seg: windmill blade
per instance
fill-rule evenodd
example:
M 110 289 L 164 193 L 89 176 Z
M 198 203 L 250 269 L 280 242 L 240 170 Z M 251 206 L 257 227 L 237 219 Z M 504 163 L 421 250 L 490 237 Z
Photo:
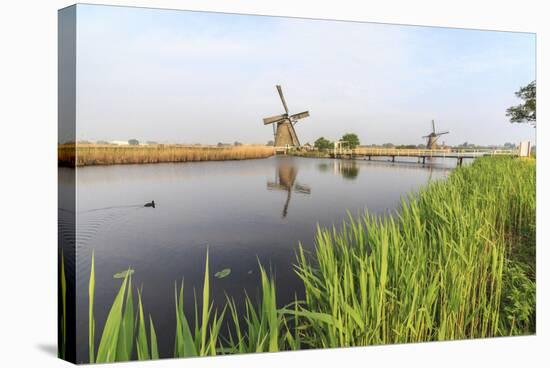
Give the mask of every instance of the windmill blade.
M 438 133 L 435 135 L 440 136 L 445 134 L 449 134 L 449 131 L 445 131 L 443 132 Z
M 309 111 L 304 111 L 290 116 L 289 118 L 293 121 L 309 117 Z
M 300 143 L 295 130 L 293 124 L 288 124 L 292 141 L 294 146 L 299 147 L 300 145 Z
M 282 216 L 284 219 L 287 216 L 289 204 L 291 197 L 291 191 L 289 188 L 286 201 L 284 205 Z
M 267 117 L 263 119 L 264 125 L 270 124 L 282 121 L 286 119 L 288 115 L 284 114 L 280 114 L 282 115 L 270 116 L 272 117 Z
M 294 191 L 299 193 L 306 194 L 311 194 L 311 189 L 309 186 L 296 183 L 296 184 L 294 187 Z
M 431 136 L 429 135 L 425 135 L 427 136 L 422 136 L 422 138 L 428 138 Z
M 287 115 L 288 113 L 288 108 L 286 104 L 286 102 L 283 95 L 282 88 L 280 85 L 276 85 L 276 87 L 283 105 L 284 109 L 286 113 Z
M 435 135 L 435 123 L 433 119 L 432 122 L 432 131 Z
M 266 185 L 268 190 L 280 190 L 287 191 L 288 189 L 287 187 L 275 182 L 267 182 L 267 184 Z

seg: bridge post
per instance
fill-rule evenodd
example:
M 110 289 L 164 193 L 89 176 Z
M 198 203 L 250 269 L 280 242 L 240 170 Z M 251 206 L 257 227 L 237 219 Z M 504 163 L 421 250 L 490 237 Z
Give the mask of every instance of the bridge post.
M 422 159 L 422 163 L 425 164 L 426 160 L 426 156 L 423 156 Z
M 371 161 L 371 155 L 368 156 L 368 161 Z
M 395 162 L 395 156 L 396 155 L 392 156 L 392 162 Z
M 462 166 L 463 160 L 463 159 L 464 158 L 460 157 L 458 158 L 457 159 L 457 166 Z

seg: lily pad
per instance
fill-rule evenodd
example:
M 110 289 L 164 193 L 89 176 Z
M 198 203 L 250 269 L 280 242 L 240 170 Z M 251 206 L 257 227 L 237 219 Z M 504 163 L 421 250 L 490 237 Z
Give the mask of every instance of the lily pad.
M 215 273 L 214 276 L 219 279 L 227 277 L 231 272 L 231 269 L 229 268 L 224 268 L 226 269 L 222 269 L 222 270 Z
M 133 275 L 134 271 L 134 269 L 128 269 L 114 274 L 113 277 L 113 278 L 118 279 L 124 278 L 128 275 L 129 276 Z

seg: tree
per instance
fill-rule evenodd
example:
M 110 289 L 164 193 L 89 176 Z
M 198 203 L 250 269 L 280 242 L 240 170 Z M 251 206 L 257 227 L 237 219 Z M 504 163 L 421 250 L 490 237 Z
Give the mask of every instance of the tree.
M 274 141 L 273 140 L 269 140 L 266 145 L 269 146 L 274 146 Z
M 129 141 L 128 139 L 128 144 L 131 145 L 139 145 L 139 141 L 136 139 L 130 139 Z
M 234 146 L 242 146 L 242 143 L 237 141 L 235 141 L 234 144 Z
M 523 103 L 516 106 L 509 107 L 506 111 L 506 116 L 510 117 L 510 123 L 529 123 L 536 127 L 536 81 L 533 81 L 526 86 L 520 88 L 515 94 L 517 97 L 524 101 Z
M 348 146 L 353 149 L 354 148 L 358 146 L 359 146 L 360 142 L 358 137 L 356 134 L 352 133 L 347 133 L 343 135 L 342 140 L 346 142 L 347 142 Z
M 332 147 L 332 143 L 328 140 L 323 137 L 319 137 L 314 143 L 314 147 L 318 148 L 320 150 L 326 149 L 330 149 Z

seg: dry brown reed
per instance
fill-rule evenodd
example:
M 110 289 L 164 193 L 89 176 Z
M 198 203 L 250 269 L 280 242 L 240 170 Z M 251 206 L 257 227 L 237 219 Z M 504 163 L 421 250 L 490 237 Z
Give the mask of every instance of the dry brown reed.
M 274 155 L 273 147 L 261 145 L 224 146 L 220 147 L 214 146 L 158 145 L 146 145 L 133 146 L 82 144 L 65 144 L 58 146 L 58 160 L 59 166 L 67 166 L 72 167 L 76 166 L 155 163 L 208 161 L 239 160 L 265 158 Z

